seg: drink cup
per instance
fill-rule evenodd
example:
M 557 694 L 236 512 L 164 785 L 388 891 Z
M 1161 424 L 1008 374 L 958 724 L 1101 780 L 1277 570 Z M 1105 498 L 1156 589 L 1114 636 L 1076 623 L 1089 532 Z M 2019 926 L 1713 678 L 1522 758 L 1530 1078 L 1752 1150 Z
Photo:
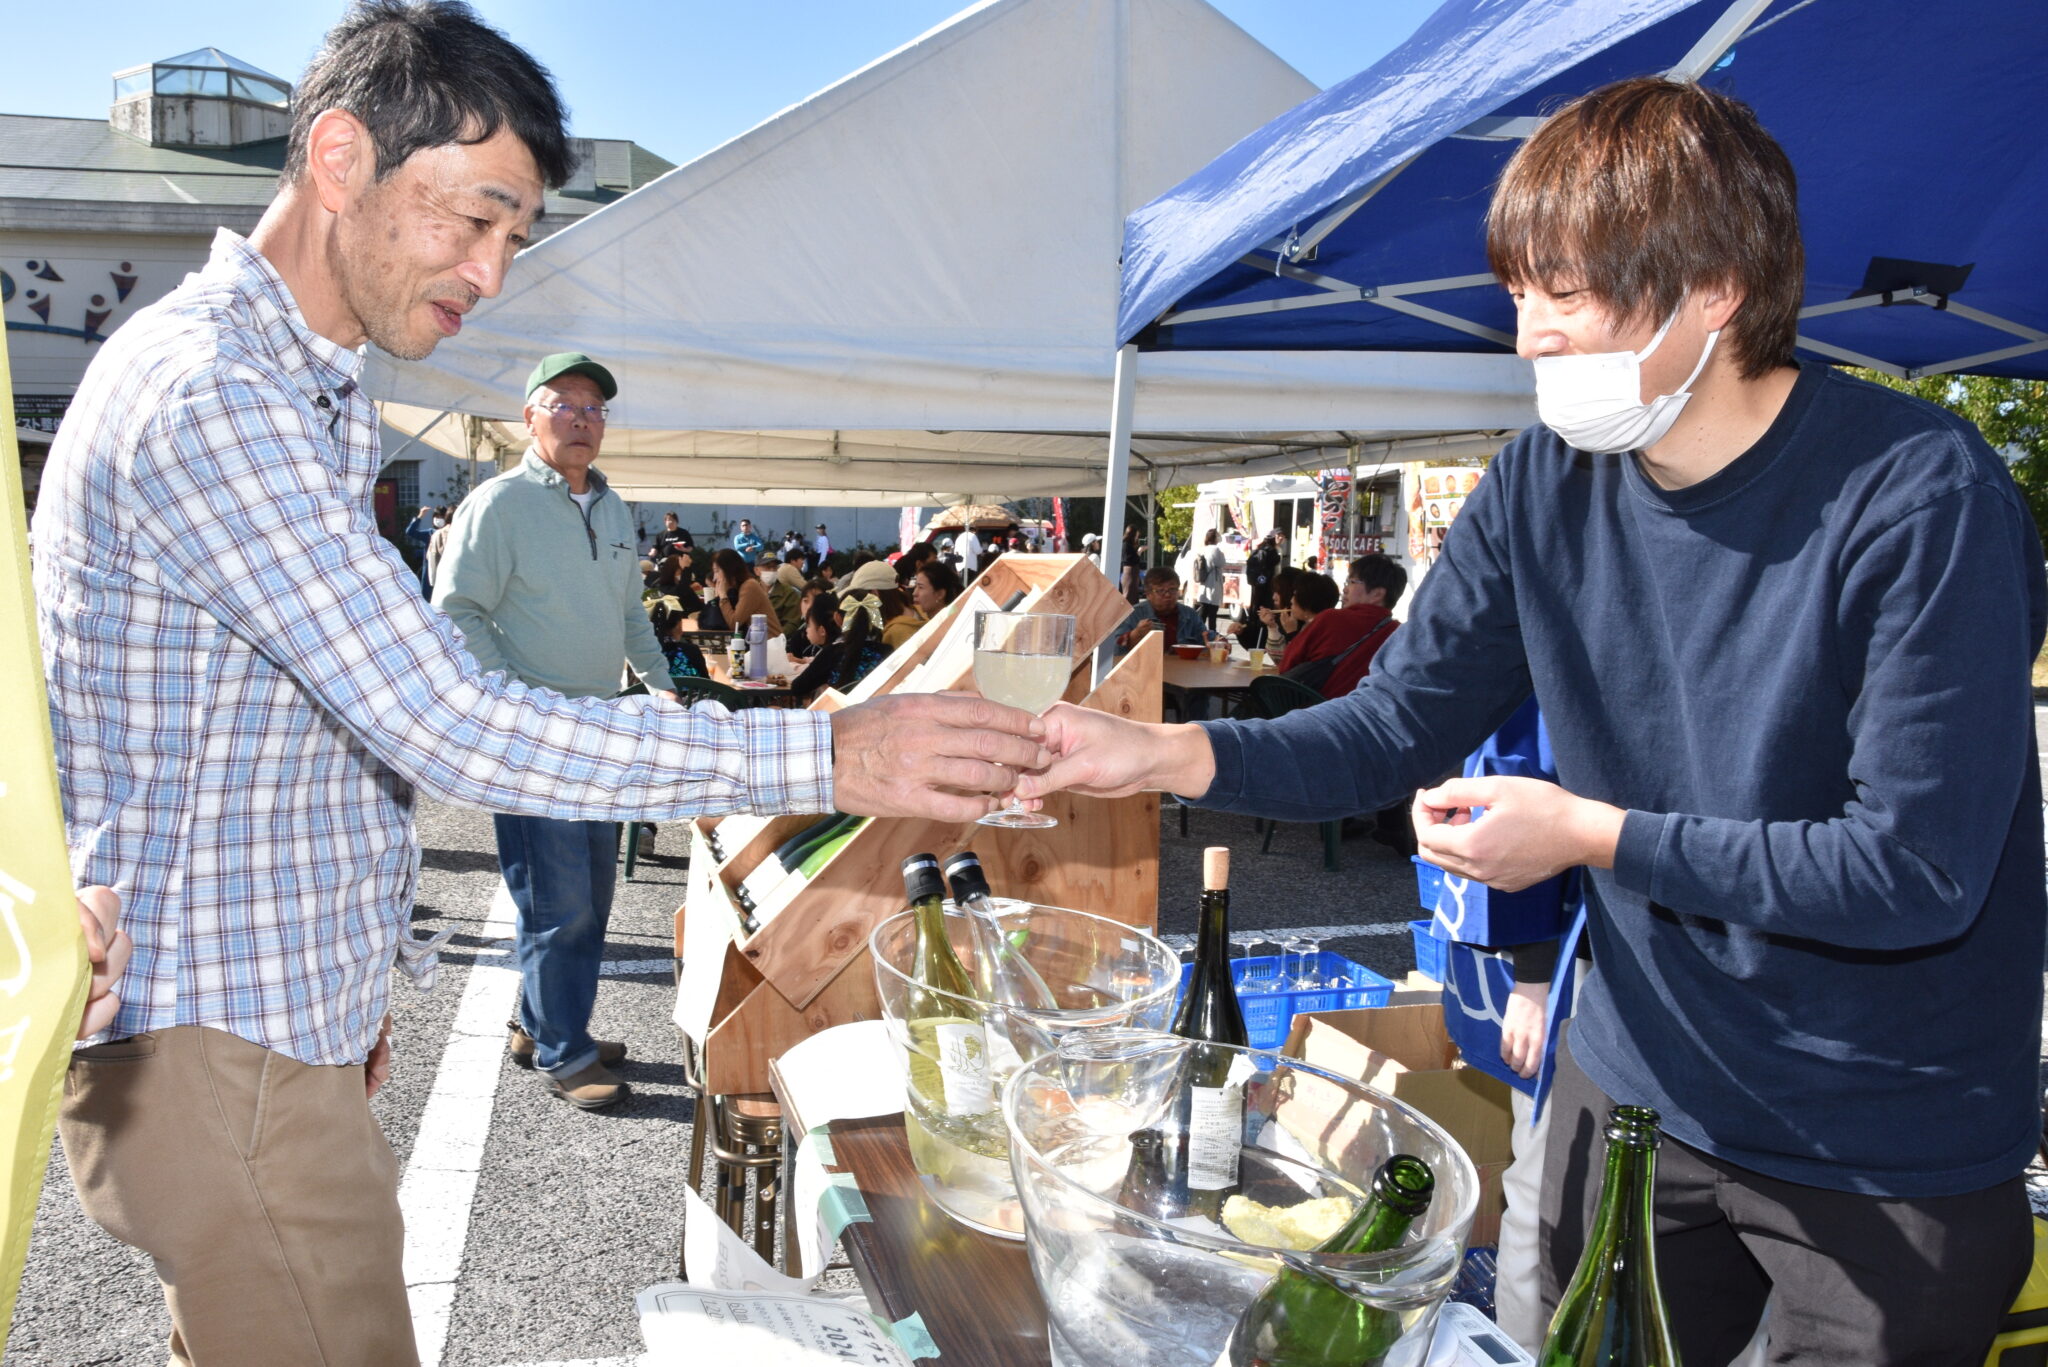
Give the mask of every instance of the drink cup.
M 1262 648 L 1250 648 L 1247 653 L 1250 666 L 1255 671 L 1265 669 L 1267 662 L 1267 652 Z
M 1209 642 L 1208 651 L 1210 663 L 1220 665 L 1226 661 L 1229 648 L 1226 642 L 1219 640 Z

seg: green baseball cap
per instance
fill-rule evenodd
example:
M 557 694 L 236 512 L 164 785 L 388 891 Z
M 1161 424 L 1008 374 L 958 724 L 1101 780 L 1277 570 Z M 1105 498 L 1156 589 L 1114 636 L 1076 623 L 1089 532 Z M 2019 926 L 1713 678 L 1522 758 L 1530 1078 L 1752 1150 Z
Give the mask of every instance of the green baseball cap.
M 563 375 L 573 373 L 585 375 L 597 384 L 605 400 L 610 401 L 617 396 L 617 384 L 610 371 L 585 354 L 576 352 L 554 353 L 542 359 L 530 374 L 526 387 L 526 393 L 529 398 L 534 391 Z

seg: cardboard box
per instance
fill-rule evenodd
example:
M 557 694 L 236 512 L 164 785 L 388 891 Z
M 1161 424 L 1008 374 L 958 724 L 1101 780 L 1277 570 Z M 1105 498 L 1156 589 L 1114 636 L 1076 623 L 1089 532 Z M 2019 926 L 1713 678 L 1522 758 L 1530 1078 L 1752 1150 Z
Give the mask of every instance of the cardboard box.
M 1480 1195 L 1469 1241 L 1471 1245 L 1495 1245 L 1504 1204 L 1501 1178 L 1512 1157 L 1513 1118 L 1508 1088 L 1498 1080 L 1463 1064 L 1447 1033 L 1441 1005 L 1396 1005 L 1377 1009 L 1308 1014 L 1296 1018 L 1284 1053 L 1341 1076 L 1357 1079 L 1412 1106 L 1439 1124 L 1463 1147 L 1479 1172 Z M 1341 1103 L 1333 1107 L 1308 1088 L 1294 1117 L 1282 1116 L 1298 1139 L 1306 1132 L 1321 1137 L 1322 1158 L 1340 1158 L 1347 1145 L 1360 1140 L 1364 1121 L 1347 1119 Z

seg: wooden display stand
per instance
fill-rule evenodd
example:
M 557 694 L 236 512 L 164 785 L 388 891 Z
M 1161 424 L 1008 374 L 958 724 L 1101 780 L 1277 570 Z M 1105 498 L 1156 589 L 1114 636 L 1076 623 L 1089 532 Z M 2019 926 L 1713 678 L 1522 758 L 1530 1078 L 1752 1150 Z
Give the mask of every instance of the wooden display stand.
M 684 993 L 710 994 L 709 1013 L 679 1002 L 678 1023 L 691 1014 L 707 1027 L 698 1041 L 706 1092 L 716 1095 L 769 1092 L 768 1063 L 791 1045 L 825 1028 L 880 1015 L 867 943 L 871 929 L 905 905 L 899 864 L 918 851 L 945 857 L 965 847 L 976 849 L 998 895 L 1101 914 L 1148 930 L 1157 924 L 1159 801 L 1156 794 L 1104 801 L 1062 794 L 1044 803 L 1061 824 L 1048 830 L 1011 830 L 907 818 L 871 820 L 774 916 L 749 935 L 732 892 L 783 841 L 818 818 L 812 814 L 771 819 L 720 864 L 707 840 L 726 818 L 693 821 L 693 855 L 685 901 L 676 918 L 677 953 L 686 960 Z M 1162 637 L 1151 632 L 1098 687 L 1090 688 L 1093 653 L 1127 615 L 1129 606 L 1085 556 L 1012 554 L 1001 557 L 974 584 L 999 603 L 1019 589 L 1039 591 L 1028 609 L 1076 616 L 1075 666 L 1066 700 L 1146 722 L 1160 718 Z M 956 602 L 894 653 L 847 698 L 828 693 L 812 706 L 828 710 L 894 691 L 930 657 L 964 604 Z M 920 692 L 972 687 L 971 665 L 964 661 L 958 678 L 919 680 Z M 691 956 L 721 955 L 715 990 L 688 963 Z

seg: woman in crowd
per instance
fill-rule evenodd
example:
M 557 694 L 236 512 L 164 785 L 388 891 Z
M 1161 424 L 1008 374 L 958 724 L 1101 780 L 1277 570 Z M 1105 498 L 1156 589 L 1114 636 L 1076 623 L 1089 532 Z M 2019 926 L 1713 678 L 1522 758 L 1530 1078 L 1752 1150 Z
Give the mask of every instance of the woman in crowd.
M 900 589 L 894 567 L 882 560 L 870 560 L 858 567 L 846 581 L 841 592 L 842 604 L 855 599 L 865 603 L 871 600 L 879 627 L 878 640 L 885 649 L 892 650 L 913 636 L 926 620 L 912 605 L 908 596 Z
M 675 599 L 675 611 L 684 616 L 697 616 L 703 611 L 705 604 L 692 580 L 690 562 L 680 553 L 670 552 L 650 577 L 649 590 L 654 600 Z
M 842 691 L 852 687 L 888 655 L 880 640 L 879 609 L 870 595 L 848 594 L 838 603 L 827 593 L 816 597 L 807 613 L 806 627 L 809 643 L 816 652 L 792 682 L 792 692 L 799 702 L 807 702 L 828 685 Z
M 900 587 L 907 592 L 914 592 L 914 580 L 919 570 L 923 565 L 936 559 L 938 554 L 938 548 L 930 541 L 916 542 L 895 561 L 895 568 Z
M 1206 532 L 1202 549 L 1193 558 L 1194 604 L 1207 629 L 1215 632 L 1221 603 L 1225 562 L 1218 529 L 1211 528 Z
M 1294 596 L 1303 572 L 1290 566 L 1275 570 L 1271 583 L 1272 606 L 1258 609 L 1258 617 L 1266 630 L 1266 649 L 1276 661 L 1283 655 L 1288 640 L 1299 632 L 1302 625 L 1293 610 Z
M 806 660 L 818 648 L 809 636 L 811 612 L 814 602 L 822 596 L 829 601 L 833 599 L 832 585 L 821 577 L 803 583 L 800 593 L 797 625 L 786 634 L 786 651 L 792 661 Z
M 913 605 L 928 620 L 938 614 L 963 592 L 963 586 L 957 573 L 949 566 L 934 558 L 927 558 L 916 570 L 910 582 L 910 592 Z
M 1121 554 L 1120 589 L 1128 601 L 1136 603 L 1142 593 L 1142 578 L 1144 567 L 1141 562 L 1142 551 L 1136 527 L 1127 525 L 1123 530 Z
M 743 633 L 749 626 L 754 615 L 763 615 L 771 624 L 777 620 L 766 590 L 740 555 L 729 547 L 720 549 L 713 555 L 711 586 L 714 594 L 700 617 L 700 630 L 731 630 Z
M 650 606 L 650 618 L 672 678 L 677 679 L 710 677 L 704 656 L 687 634 L 688 615 L 671 606 L 677 600 L 665 597 L 656 599 Z

